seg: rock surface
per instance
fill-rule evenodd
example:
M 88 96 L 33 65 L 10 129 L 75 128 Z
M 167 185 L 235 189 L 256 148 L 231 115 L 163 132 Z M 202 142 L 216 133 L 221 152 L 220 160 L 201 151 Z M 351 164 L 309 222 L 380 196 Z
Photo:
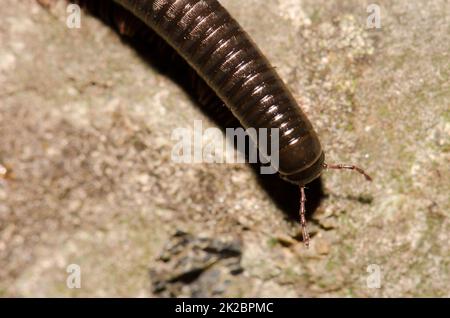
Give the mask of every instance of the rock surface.
M 296 213 L 298 206 L 297 189 L 276 179 L 261 179 L 249 166 L 241 164 L 177 164 L 171 161 L 172 131 L 178 127 L 192 127 L 194 119 L 202 120 L 205 128 L 215 124 L 204 115 L 188 93 L 151 65 L 112 30 L 94 17 L 83 15 L 81 29 L 66 28 L 66 3 L 49 1 L 47 9 L 32 1 L 3 0 L 0 40 L 0 296 L 271 296 L 275 297 L 336 296 L 450 296 L 450 218 L 449 189 L 450 170 L 450 3 L 444 0 L 420 1 L 377 1 L 381 9 L 381 29 L 366 28 L 368 1 L 286 0 L 225 0 L 221 1 L 252 36 L 298 98 L 320 136 L 329 161 L 358 163 L 372 174 L 376 182 L 368 183 L 354 173 L 329 171 L 306 193 L 316 206 L 310 210 L 311 246 L 307 251 L 300 241 Z M 78 264 L 81 269 L 81 289 L 71 289 L 66 286 L 68 264 Z M 174 279 L 175 271 L 185 264 L 179 275 L 198 270 L 186 280 Z M 183 251 L 175 252 L 168 247 L 179 243 Z

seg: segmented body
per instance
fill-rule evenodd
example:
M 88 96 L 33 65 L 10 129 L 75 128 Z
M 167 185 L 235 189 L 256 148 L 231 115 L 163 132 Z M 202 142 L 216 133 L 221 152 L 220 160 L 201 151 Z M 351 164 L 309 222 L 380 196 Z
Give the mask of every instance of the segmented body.
M 323 169 L 324 155 L 318 138 L 311 124 L 284 83 L 269 62 L 248 35 L 217 0 L 113 0 L 140 19 L 162 37 L 180 54 L 217 94 L 245 128 L 279 128 L 279 171 L 281 176 L 290 182 L 303 185 L 318 177 Z

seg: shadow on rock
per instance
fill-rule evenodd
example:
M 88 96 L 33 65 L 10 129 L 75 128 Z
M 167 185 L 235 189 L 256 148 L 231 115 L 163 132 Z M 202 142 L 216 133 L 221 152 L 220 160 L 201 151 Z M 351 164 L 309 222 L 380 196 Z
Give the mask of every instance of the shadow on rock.
M 135 50 L 146 63 L 159 72 L 166 75 L 188 93 L 193 103 L 198 106 L 201 111 L 217 124 L 224 132 L 226 128 L 234 128 L 241 127 L 240 123 L 206 83 L 202 80 L 182 57 L 151 29 L 124 9 L 110 1 L 102 1 L 100 6 L 90 1 L 77 1 L 83 5 L 94 15 L 101 18 L 104 22 L 121 34 L 124 42 Z M 259 173 L 259 164 L 252 164 L 253 171 L 258 176 L 258 180 L 261 186 L 283 212 L 292 220 L 298 221 L 299 199 L 299 191 L 298 187 L 279 178 L 277 174 L 271 175 L 263 175 Z M 322 182 L 320 178 L 309 184 L 306 190 L 307 202 L 307 218 L 310 218 L 319 205 L 323 197 Z

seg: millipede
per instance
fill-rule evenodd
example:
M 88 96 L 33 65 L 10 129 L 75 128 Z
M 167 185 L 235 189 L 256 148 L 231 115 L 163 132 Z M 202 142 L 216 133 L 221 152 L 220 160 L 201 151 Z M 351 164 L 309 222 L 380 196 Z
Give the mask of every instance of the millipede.
M 90 10 L 102 14 L 104 18 L 115 23 L 121 33 L 131 35 L 135 34 L 139 24 L 146 25 L 169 44 L 190 66 L 218 97 L 237 119 L 243 128 L 279 128 L 279 165 L 278 172 L 281 178 L 298 186 L 300 199 L 299 215 L 304 245 L 308 248 L 310 240 L 305 217 L 305 186 L 320 176 L 323 171 L 329 169 L 350 169 L 358 172 L 370 181 L 371 177 L 362 169 L 354 165 L 344 164 L 330 164 L 325 162 L 325 155 L 318 137 L 311 123 L 277 72 L 250 37 L 239 24 L 217 0 L 122 0 L 88 1 L 71 1 L 83 5 Z M 112 6 L 116 6 L 115 10 L 107 10 Z

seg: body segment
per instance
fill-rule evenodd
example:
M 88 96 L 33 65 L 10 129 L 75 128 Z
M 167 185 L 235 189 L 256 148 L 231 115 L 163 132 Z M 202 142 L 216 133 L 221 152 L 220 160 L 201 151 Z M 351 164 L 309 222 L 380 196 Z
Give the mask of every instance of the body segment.
M 318 138 L 311 124 L 288 89 L 269 62 L 242 28 L 216 0 L 114 0 L 139 18 L 169 43 L 195 70 L 217 94 L 240 122 L 244 128 L 279 128 L 279 173 L 284 179 L 302 186 L 318 177 L 323 169 L 324 155 Z

